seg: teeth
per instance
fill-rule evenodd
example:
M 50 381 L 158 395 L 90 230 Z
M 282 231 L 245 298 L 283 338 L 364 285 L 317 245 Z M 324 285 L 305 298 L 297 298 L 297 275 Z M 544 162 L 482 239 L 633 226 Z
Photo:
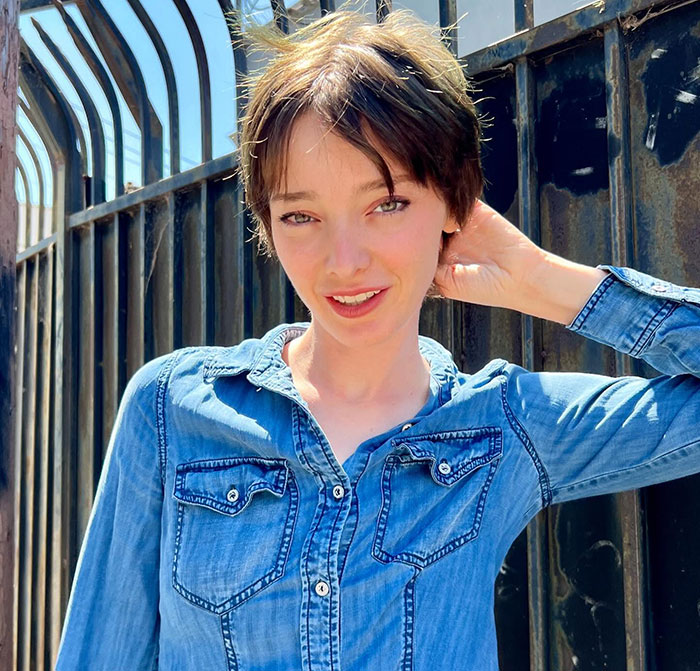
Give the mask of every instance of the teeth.
M 379 293 L 379 290 L 375 291 L 367 292 L 351 296 L 332 296 L 334 300 L 344 304 L 353 305 L 357 305 L 364 302 L 375 295 Z

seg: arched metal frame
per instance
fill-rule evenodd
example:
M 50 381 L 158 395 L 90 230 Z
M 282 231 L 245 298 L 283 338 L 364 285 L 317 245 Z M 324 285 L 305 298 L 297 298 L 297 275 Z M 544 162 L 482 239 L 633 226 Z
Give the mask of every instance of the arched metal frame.
M 49 669 L 56 653 L 69 587 L 110 430 L 127 378 L 146 360 L 184 344 L 230 344 L 265 331 L 271 324 L 307 317 L 280 268 L 256 255 L 234 154 L 212 159 L 211 103 L 208 61 L 195 19 L 184 0 L 173 0 L 193 43 L 200 86 L 202 164 L 184 172 L 179 171 L 178 96 L 173 69 L 162 39 L 138 0 L 127 0 L 153 43 L 166 79 L 170 133 L 170 177 L 162 179 L 162 130 L 134 55 L 99 0 L 77 0 L 78 6 L 141 131 L 143 189 L 124 194 L 122 125 L 116 93 L 105 68 L 59 0 L 51 0 L 104 92 L 114 120 L 117 198 L 108 202 L 85 198 L 86 138 L 63 94 L 26 45 L 22 47 L 20 84 L 31 105 L 20 104 L 45 145 L 50 159 L 54 186 L 52 235 L 18 254 L 18 358 L 23 362 L 16 385 L 22 401 L 16 453 L 20 461 L 35 453 L 38 461 L 21 478 L 18 506 L 23 544 L 18 549 L 18 669 Z M 691 34 L 700 30 L 699 0 L 609 0 L 535 27 L 532 0 L 514 0 L 516 35 L 465 57 L 467 70 L 483 91 L 483 104 L 493 115 L 500 153 L 483 157 L 487 175 L 494 184 L 487 192 L 532 239 L 563 254 L 589 262 L 609 261 L 655 271 L 664 264 L 640 250 L 640 226 L 669 254 L 668 238 L 653 232 L 645 218 L 650 210 L 666 215 L 667 200 L 648 164 L 638 160 L 640 119 L 640 63 L 655 41 L 668 38 L 667 24 Z M 496 590 L 501 669 L 522 670 L 522 659 L 529 654 L 531 671 L 557 670 L 575 653 L 584 664 L 639 671 L 697 661 L 694 623 L 674 626 L 688 638 L 682 646 L 654 604 L 666 604 L 659 591 L 667 559 L 644 536 L 659 534 L 652 521 L 662 504 L 674 510 L 679 535 L 689 547 L 700 547 L 700 533 L 685 530 L 700 502 L 688 493 L 688 510 L 679 510 L 671 495 L 693 485 L 674 483 L 649 495 L 636 492 L 554 508 L 538 516 L 511 550 Z M 427 305 L 421 319 L 421 332 L 439 338 L 467 371 L 490 356 L 505 356 L 536 371 L 571 365 L 594 372 L 638 373 L 636 363 L 590 345 L 571 344 L 560 329 L 535 319 L 441 301 Z M 604 119 L 603 167 L 605 185 L 593 194 L 573 195 L 566 188 L 554 190 L 541 174 L 547 132 L 540 123 L 548 95 L 577 71 L 570 55 L 576 54 L 601 93 L 596 123 Z M 610 586 L 604 605 L 623 629 L 608 632 L 593 646 L 579 636 L 590 626 L 591 609 L 566 612 L 567 600 L 578 598 L 570 576 L 581 567 L 563 554 L 565 527 L 594 542 L 608 540 L 617 550 L 621 567 L 604 574 Z M 247 63 L 240 22 L 230 0 L 218 0 L 233 46 L 238 110 L 245 108 Z M 457 0 L 436 0 L 444 43 L 457 53 Z M 282 31 L 292 30 L 298 15 L 281 0 L 270 0 L 271 16 Z M 688 175 L 676 166 L 663 187 L 682 193 L 686 202 L 698 203 L 698 193 L 681 184 Z M 700 579 L 698 569 L 683 555 L 680 585 Z M 378 23 L 392 10 L 392 0 L 375 1 Z M 686 145 L 678 163 L 697 158 L 697 143 Z M 333 0 L 319 0 L 314 9 L 322 14 L 336 10 Z M 103 171 L 95 157 L 92 122 L 93 186 Z M 698 284 L 700 277 L 679 272 L 669 279 Z M 512 177 L 512 191 L 497 193 L 505 172 Z M 643 212 L 630 196 L 642 188 L 646 197 Z M 24 0 L 23 9 L 47 4 L 46 0 Z M 682 235 L 678 216 L 668 226 Z M 46 640 L 45 650 L 31 647 L 37 640 Z M 39 489 L 36 507 L 28 494 Z M 590 225 L 591 211 L 603 222 Z M 53 489 L 48 488 L 49 467 L 53 475 Z M 665 633 L 655 639 L 650 626 Z M 685 267 L 694 268 L 690 252 Z M 566 213 L 566 226 L 556 217 Z

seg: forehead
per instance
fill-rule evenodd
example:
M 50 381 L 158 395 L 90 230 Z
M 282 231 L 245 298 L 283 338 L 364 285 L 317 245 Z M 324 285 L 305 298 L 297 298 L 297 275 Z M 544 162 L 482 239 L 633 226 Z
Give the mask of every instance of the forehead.
M 336 133 L 321 119 L 312 112 L 306 112 L 298 118 L 290 130 L 286 150 L 283 146 L 279 149 L 285 154 L 277 157 L 277 184 L 271 184 L 273 194 L 279 191 L 288 191 L 305 186 L 310 182 L 329 181 L 345 183 L 351 182 L 366 182 L 372 179 L 384 182 L 381 172 L 375 164 L 364 152 Z M 392 157 L 390 153 L 373 140 L 371 132 L 368 128 L 364 134 L 381 155 L 393 176 L 406 172 L 402 165 Z

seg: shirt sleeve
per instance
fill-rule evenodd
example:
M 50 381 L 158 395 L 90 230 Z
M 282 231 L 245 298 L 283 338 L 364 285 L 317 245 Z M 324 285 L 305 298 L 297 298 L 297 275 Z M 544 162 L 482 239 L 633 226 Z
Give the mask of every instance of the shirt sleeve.
M 599 285 L 569 328 L 574 331 L 646 361 L 664 374 L 652 379 L 628 376 L 619 378 L 577 373 L 532 373 L 517 366 L 508 366 L 504 405 L 511 426 L 525 446 L 538 472 L 542 505 L 595 495 L 632 489 L 700 472 L 700 291 L 667 283 L 630 269 L 601 266 L 611 272 Z
M 93 506 L 77 563 L 57 657 L 56 671 L 111 671 L 116 668 L 143 671 L 157 669 L 159 625 L 158 607 L 159 595 L 158 581 L 161 514 L 163 497 L 161 445 L 163 428 L 158 419 L 158 405 L 170 359 L 161 357 L 143 366 L 129 381 L 122 398 L 107 450 Z

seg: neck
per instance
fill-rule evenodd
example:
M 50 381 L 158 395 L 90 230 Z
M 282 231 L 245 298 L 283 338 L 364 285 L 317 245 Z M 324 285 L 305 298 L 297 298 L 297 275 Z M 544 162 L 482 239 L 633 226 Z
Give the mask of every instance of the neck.
M 315 328 L 313 321 L 308 330 L 300 337 L 290 342 L 285 352 L 285 359 L 291 369 L 295 383 L 304 397 L 312 396 L 319 400 L 328 397 L 347 403 L 361 404 L 394 399 L 427 398 L 430 376 L 428 364 L 419 352 L 417 328 L 410 334 L 396 337 L 384 342 L 358 348 L 348 347 Z

